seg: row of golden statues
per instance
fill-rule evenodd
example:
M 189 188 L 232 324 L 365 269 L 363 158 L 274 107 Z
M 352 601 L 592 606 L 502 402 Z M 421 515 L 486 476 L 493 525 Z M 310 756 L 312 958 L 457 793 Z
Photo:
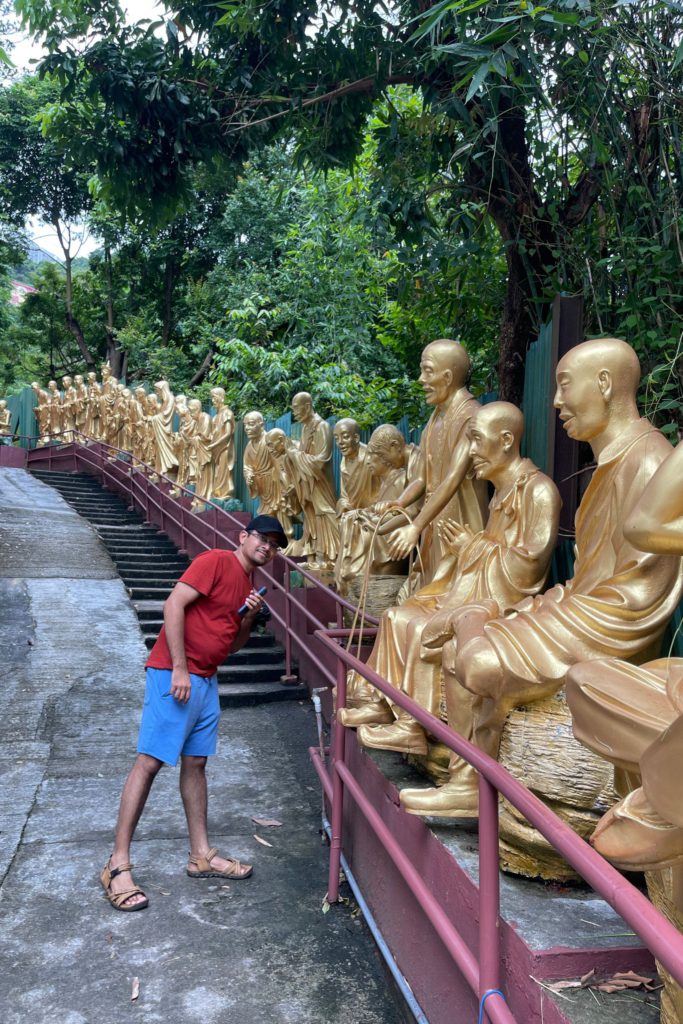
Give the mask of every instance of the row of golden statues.
M 560 498 L 555 483 L 519 452 L 525 422 L 519 409 L 502 401 L 482 406 L 465 388 L 471 366 L 464 348 L 447 338 L 431 342 L 422 352 L 420 382 L 433 411 L 416 448 L 391 424 L 377 427 L 366 446 L 354 419 L 341 419 L 333 429 L 316 413 L 309 393 L 295 395 L 291 412 L 303 428 L 297 442 L 278 429 L 265 431 L 263 416 L 255 410 L 243 417 L 247 443 L 242 468 L 250 496 L 260 501 L 260 511 L 277 516 L 291 539 L 296 516 L 303 520 L 303 535 L 286 549 L 313 569 L 331 573 L 342 594 L 356 581 L 398 580 L 394 602 L 383 610 L 369 664 L 382 676 L 496 759 L 510 714 L 565 692 L 576 739 L 615 767 L 615 803 L 600 820 L 591 840 L 598 851 L 622 869 L 657 872 L 683 864 L 683 804 L 678 801 L 677 772 L 683 753 L 683 661 L 658 657 L 662 636 L 681 599 L 683 539 L 683 446 L 674 450 L 663 434 L 639 414 L 636 401 L 641 369 L 633 349 L 622 340 L 610 338 L 580 343 L 557 365 L 554 404 L 567 435 L 590 445 L 596 465 L 575 518 L 575 573 L 567 583 L 544 590 L 558 533 Z M 52 381 L 46 393 L 35 384 L 40 440 L 74 429 L 126 450 L 182 484 L 194 483 L 198 497 L 233 495 L 234 418 L 219 387 L 210 392 L 217 414 L 212 418 L 159 381 L 151 395 L 127 391 L 104 368 L 102 381 L 65 378 L 62 396 Z M 364 746 L 426 757 L 432 741 L 420 724 L 357 675 L 350 672 L 347 707 L 336 712 Z M 452 818 L 477 817 L 478 781 L 471 766 L 453 753 L 442 785 L 402 790 L 400 800 L 409 813 Z M 336 496 L 332 474 L 333 439 L 341 454 L 341 493 Z M 674 988 L 666 1019 L 683 1020 L 679 994 Z M 408 572 L 406 557 L 418 553 Z
M 428 345 L 422 353 L 420 381 L 432 413 L 417 449 L 392 425 L 379 426 L 364 446 L 356 421 L 342 418 L 333 429 L 316 413 L 309 393 L 295 395 L 291 411 L 303 429 L 297 442 L 278 429 L 265 431 L 263 416 L 255 410 L 243 417 L 247 443 L 242 467 L 247 487 L 263 513 L 277 515 L 292 539 L 294 518 L 303 518 L 303 533 L 287 550 L 317 569 L 333 571 L 339 591 L 363 576 L 405 578 L 407 555 L 416 548 L 417 558 L 394 604 L 384 610 L 369 663 L 383 676 L 493 757 L 498 757 L 502 731 L 512 710 L 541 700 L 566 688 L 578 740 L 615 764 L 621 801 L 600 823 L 592 842 L 621 868 L 650 868 L 683 861 L 683 821 L 669 760 L 678 750 L 683 672 L 674 660 L 653 661 L 682 592 L 683 489 L 677 486 L 677 466 L 683 457 L 636 409 L 640 367 L 633 349 L 618 338 L 586 342 L 570 351 L 559 363 L 554 403 L 568 436 L 589 443 L 597 464 L 576 516 L 576 560 L 572 579 L 543 592 L 557 538 L 560 500 L 556 485 L 519 451 L 525 422 L 519 409 L 501 401 L 481 406 L 465 388 L 471 366 L 465 349 L 445 338 Z M 35 383 L 40 444 L 74 430 L 122 449 L 183 485 L 193 482 L 198 498 L 233 496 L 234 419 L 221 388 L 212 389 L 213 417 L 160 380 L 150 395 L 123 387 L 104 366 L 101 378 L 65 377 L 61 394 L 53 380 L 45 392 Z M 425 756 L 430 740 L 417 722 L 352 673 L 347 708 L 338 714 L 366 746 Z M 409 812 L 458 818 L 477 814 L 477 779 L 470 765 L 453 755 L 446 784 L 430 789 L 403 790 L 400 800 Z M 332 474 L 333 438 L 342 454 L 340 495 L 336 496 Z

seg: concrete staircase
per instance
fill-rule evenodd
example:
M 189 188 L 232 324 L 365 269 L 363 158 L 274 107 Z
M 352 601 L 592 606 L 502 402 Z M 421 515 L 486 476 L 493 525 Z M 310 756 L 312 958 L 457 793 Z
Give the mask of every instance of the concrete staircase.
M 56 489 L 75 510 L 92 524 L 110 555 L 133 603 L 147 647 L 151 649 L 163 623 L 163 604 L 178 579 L 189 565 L 189 561 L 168 538 L 153 526 L 145 524 L 140 514 L 128 508 L 122 498 L 106 490 L 91 475 L 35 470 L 31 475 Z M 304 685 L 282 685 L 279 678 L 285 674 L 284 650 L 270 633 L 256 629 L 243 649 L 228 658 L 218 671 L 219 693 L 222 707 L 250 706 L 262 703 L 307 699 L 309 693 Z

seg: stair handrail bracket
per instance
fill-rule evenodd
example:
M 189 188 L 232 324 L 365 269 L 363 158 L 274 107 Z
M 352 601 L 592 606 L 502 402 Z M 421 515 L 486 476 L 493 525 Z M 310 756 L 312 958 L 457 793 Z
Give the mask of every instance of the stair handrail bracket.
M 484 1012 L 493 1024 L 527 1024 L 514 1016 L 498 990 L 506 986 L 501 976 L 498 823 L 498 802 L 500 794 L 526 818 L 607 904 L 624 919 L 654 956 L 683 986 L 683 935 L 652 904 L 649 899 L 502 766 L 377 673 L 349 650 L 353 630 L 340 628 L 316 630 L 317 639 L 337 657 L 336 709 L 346 707 L 346 671 L 353 670 L 419 722 L 431 735 L 474 767 L 479 775 L 479 960 L 473 953 L 384 822 L 345 762 L 345 727 L 334 717 L 330 762 L 326 765 L 317 746 L 309 751 L 330 805 L 331 836 L 328 901 L 337 901 L 340 860 L 343 843 L 343 800 L 348 793 L 415 897 L 478 1000 L 485 1000 Z

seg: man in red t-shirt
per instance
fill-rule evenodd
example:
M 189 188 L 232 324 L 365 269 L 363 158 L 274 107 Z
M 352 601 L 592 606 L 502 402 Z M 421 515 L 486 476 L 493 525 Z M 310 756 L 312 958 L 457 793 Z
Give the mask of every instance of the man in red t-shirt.
M 262 598 L 252 589 L 251 572 L 271 561 L 278 550 L 289 542 L 278 520 L 271 516 L 256 516 L 240 534 L 240 545 L 234 552 L 216 549 L 200 554 L 182 576 L 164 605 L 164 625 L 147 661 L 147 683 L 136 760 L 122 791 L 113 851 L 100 877 L 111 906 L 126 913 L 148 907 L 148 897 L 132 881 L 129 847 L 154 779 L 164 763 L 175 765 L 180 757 L 180 789 L 188 825 L 190 853 L 186 874 L 195 878 L 218 877 L 241 880 L 252 874 L 252 866 L 229 857 L 222 857 L 209 845 L 207 819 L 207 791 L 205 771 L 207 757 L 215 753 L 219 711 L 216 669 L 230 653 L 239 650 L 249 637 L 255 616 L 263 604 Z

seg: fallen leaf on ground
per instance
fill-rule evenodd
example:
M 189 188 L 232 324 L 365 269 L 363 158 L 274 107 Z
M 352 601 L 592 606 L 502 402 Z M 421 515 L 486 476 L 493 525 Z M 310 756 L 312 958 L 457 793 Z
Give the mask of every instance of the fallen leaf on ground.
M 134 977 L 132 982 L 132 986 L 131 1001 L 135 1001 L 138 999 L 140 991 L 140 982 L 138 977 Z
M 325 914 L 329 912 L 331 905 L 328 899 L 326 894 L 322 904 L 322 913 Z
M 649 992 L 655 991 L 659 987 L 657 981 L 651 977 L 639 975 L 632 971 L 622 972 L 616 972 L 608 977 L 596 977 L 594 968 L 579 979 L 570 979 L 544 983 L 544 987 L 556 993 L 566 989 L 586 988 L 610 994 L 641 988 Z
M 258 825 L 264 827 L 278 827 L 282 826 L 282 822 L 278 820 L 274 819 L 266 818 L 260 818 L 252 817 L 252 821 Z
M 267 841 L 256 834 L 254 834 L 253 838 L 262 845 L 271 848 L 274 845 Z

